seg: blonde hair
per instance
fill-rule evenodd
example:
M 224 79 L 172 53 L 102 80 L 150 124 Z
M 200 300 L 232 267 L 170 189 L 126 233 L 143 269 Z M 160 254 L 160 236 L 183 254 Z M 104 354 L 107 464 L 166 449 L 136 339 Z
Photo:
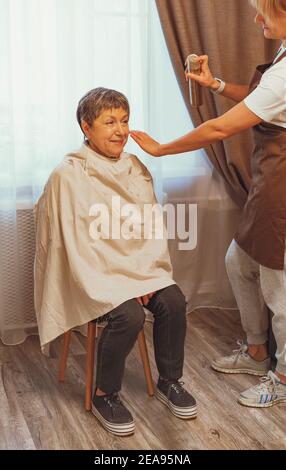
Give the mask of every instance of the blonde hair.
M 284 14 L 286 15 L 286 0 L 249 0 L 252 6 L 257 9 L 260 13 L 270 18 L 276 18 Z

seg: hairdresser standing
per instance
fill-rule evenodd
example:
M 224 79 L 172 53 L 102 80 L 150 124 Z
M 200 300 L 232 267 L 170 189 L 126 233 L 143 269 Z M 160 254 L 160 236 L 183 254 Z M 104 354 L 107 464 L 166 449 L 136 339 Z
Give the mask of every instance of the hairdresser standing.
M 263 377 L 258 385 L 252 387 L 242 393 L 238 399 L 241 404 L 252 407 L 268 407 L 281 402 L 286 402 L 286 259 L 285 255 L 286 225 L 286 0 L 250 0 L 257 11 L 255 20 L 263 29 L 265 39 L 280 39 L 282 44 L 273 62 L 269 64 L 259 65 L 249 86 L 229 84 L 214 78 L 208 66 L 208 56 L 202 56 L 198 59 L 201 63 L 202 71 L 200 75 L 187 74 L 188 78 L 196 80 L 203 86 L 215 93 L 230 98 L 240 103 L 220 117 L 208 121 L 186 135 L 168 144 L 160 144 L 143 132 L 131 131 L 131 136 L 147 152 L 158 157 L 165 155 L 193 151 L 253 127 L 255 146 L 251 160 L 252 182 L 248 198 L 241 217 L 238 229 L 226 256 L 227 271 L 240 312 L 242 324 L 247 337 L 247 344 L 243 345 L 232 355 L 215 360 L 211 365 L 216 371 L 227 373 L 246 373 Z M 270 369 L 270 361 L 267 344 L 269 323 L 268 314 L 265 304 L 273 311 L 273 331 L 277 345 L 277 366 L 274 374 Z

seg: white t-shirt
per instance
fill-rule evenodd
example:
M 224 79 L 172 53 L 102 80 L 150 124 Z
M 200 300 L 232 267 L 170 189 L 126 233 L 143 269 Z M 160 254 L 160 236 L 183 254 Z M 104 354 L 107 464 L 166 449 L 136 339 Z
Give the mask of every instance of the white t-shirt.
M 263 74 L 261 81 L 257 88 L 251 93 L 248 96 L 244 101 L 245 104 L 250 110 L 264 121 L 278 126 L 286 128 L 286 57 L 276 64 L 275 62 L 286 49 L 283 45 L 282 45 L 272 67 Z

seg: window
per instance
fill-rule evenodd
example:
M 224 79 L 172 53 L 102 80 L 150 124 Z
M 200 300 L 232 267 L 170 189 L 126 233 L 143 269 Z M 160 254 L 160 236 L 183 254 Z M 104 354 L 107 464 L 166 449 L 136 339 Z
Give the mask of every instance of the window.
M 147 130 L 156 138 L 166 142 L 190 130 L 192 125 L 181 96 L 168 54 L 154 1 L 146 0 L 2 0 L 0 22 L 0 69 L 7 72 L 0 75 L 0 183 L 1 199 L 35 202 L 50 172 L 62 159 L 66 153 L 79 147 L 82 137 L 75 116 L 78 99 L 90 89 L 100 86 L 118 89 L 127 95 L 131 106 L 130 128 Z M 138 155 L 153 173 L 158 191 L 162 185 L 162 179 L 170 174 L 184 174 L 197 165 L 194 156 L 186 161 L 186 155 L 172 159 L 156 159 L 146 156 L 130 138 L 126 149 Z

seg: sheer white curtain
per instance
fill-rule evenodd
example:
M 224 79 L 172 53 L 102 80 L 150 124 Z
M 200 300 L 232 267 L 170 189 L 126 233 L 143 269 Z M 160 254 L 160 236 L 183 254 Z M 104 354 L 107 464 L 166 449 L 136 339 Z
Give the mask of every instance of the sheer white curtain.
M 38 197 L 51 170 L 59 163 L 66 153 L 80 146 L 82 137 L 75 115 L 78 100 L 89 90 L 98 86 L 103 86 L 118 89 L 127 95 L 131 104 L 133 126 L 141 128 L 146 127 L 148 118 L 147 94 L 148 26 L 148 0 L 0 0 L 0 228 L 0 337 L 7 344 L 14 344 L 23 340 L 36 324 L 33 308 L 33 260 L 34 240 L 32 207 Z
M 61 159 L 66 152 L 78 146 L 81 140 L 81 134 L 75 119 L 75 112 L 78 100 L 87 91 L 98 86 L 112 87 L 125 93 L 130 100 L 134 125 L 145 126 L 148 113 L 146 106 L 147 89 L 146 84 L 148 9 L 148 0 L 0 0 L 1 14 L 0 18 L 1 112 L 1 183 L 10 188 L 17 188 L 16 194 L 17 200 L 32 201 L 38 196 L 38 192 L 51 170 Z M 6 197 L 12 198 L 12 194 L 8 190 Z
M 33 306 L 33 255 L 34 245 L 32 207 L 38 197 L 49 174 L 67 152 L 77 148 L 83 139 L 76 121 L 75 112 L 79 98 L 90 89 L 101 86 L 117 89 L 126 94 L 131 104 L 131 128 L 144 129 L 151 132 L 153 136 L 165 141 L 188 131 L 191 127 L 167 53 L 154 1 L 150 0 L 0 0 L 0 238 L 0 337 L 5 344 L 15 344 L 24 340 L 26 335 L 37 330 Z M 126 149 L 137 154 L 150 169 L 153 174 L 159 201 L 198 203 L 198 248 L 189 253 L 177 251 L 177 240 L 169 242 L 176 278 L 187 296 L 190 309 L 203 303 L 224 306 L 235 306 L 228 286 L 221 256 L 218 265 L 212 250 L 205 249 L 205 244 L 214 245 L 205 236 L 218 240 L 224 252 L 234 225 L 224 226 L 227 219 L 221 217 L 220 209 L 233 215 L 236 211 L 227 197 L 221 180 L 213 177 L 213 170 L 202 153 L 158 159 L 146 156 L 131 140 Z M 217 289 L 218 271 L 224 284 L 225 292 Z M 204 269 L 197 273 L 198 266 L 204 264 Z M 215 225 L 209 230 L 210 223 Z M 209 214 L 214 218 L 210 222 Z

